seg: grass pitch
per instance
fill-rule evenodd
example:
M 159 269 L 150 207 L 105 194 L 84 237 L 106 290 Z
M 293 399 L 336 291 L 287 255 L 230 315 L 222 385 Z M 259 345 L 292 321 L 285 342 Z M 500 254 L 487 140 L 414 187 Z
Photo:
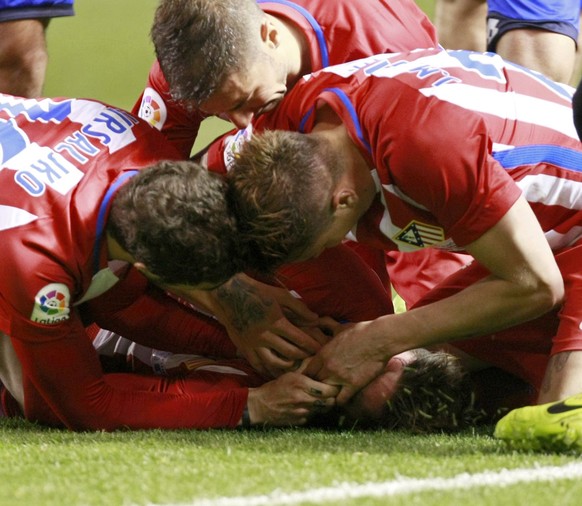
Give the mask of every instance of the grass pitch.
M 41 428 L 23 421 L 0 420 L 0 506 L 119 506 L 136 505 L 249 506 L 307 505 L 345 506 L 416 505 L 514 505 L 545 506 L 549 504 L 578 505 L 582 490 L 582 463 L 577 456 L 510 452 L 500 442 L 490 437 L 491 427 L 454 435 L 419 436 L 403 432 L 351 431 L 340 432 L 310 429 L 280 429 L 244 431 L 153 431 L 102 433 L 75 433 Z

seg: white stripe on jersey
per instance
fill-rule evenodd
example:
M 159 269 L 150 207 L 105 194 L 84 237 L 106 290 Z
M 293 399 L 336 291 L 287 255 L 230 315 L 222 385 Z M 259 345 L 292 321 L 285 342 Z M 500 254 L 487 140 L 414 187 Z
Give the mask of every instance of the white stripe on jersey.
M 558 250 L 573 244 L 582 237 L 582 226 L 574 226 L 565 234 L 558 233 L 554 230 L 547 231 L 545 235 L 553 251 L 554 250 Z
M 542 203 L 546 205 L 557 205 L 568 209 L 577 210 L 582 210 L 582 182 L 567 179 L 546 174 L 530 174 L 515 183 L 521 189 L 525 197 L 529 202 L 538 203 Z
M 554 130 L 573 139 L 578 140 L 578 136 L 574 126 L 571 108 L 554 102 L 513 92 L 501 92 L 497 90 L 484 88 L 460 83 L 456 83 L 437 87 L 425 88 L 419 90 L 424 96 L 433 96 L 466 109 L 496 116 L 503 119 L 516 120 Z
M 560 206 L 564 208 L 578 211 L 582 211 L 582 182 L 545 174 L 530 174 L 515 183 L 519 186 L 528 202 L 552 206 Z M 545 232 L 546 237 L 552 249 L 555 250 L 571 245 L 582 237 L 582 226 L 573 226 L 565 233 L 560 233 L 553 229 Z M 543 212 L 538 218 L 544 227 L 544 216 Z
M 34 221 L 39 217 L 20 208 L 4 205 L 0 205 L 0 231 L 1 231 L 25 225 Z
M 379 78 L 400 78 L 406 82 L 407 75 L 416 77 L 418 89 L 425 96 L 432 96 L 466 109 L 495 116 L 507 120 L 515 120 L 551 129 L 578 141 L 578 136 L 574 126 L 570 101 L 575 89 L 567 85 L 551 81 L 543 75 L 503 60 L 499 55 L 465 51 L 431 51 L 422 57 L 417 54 L 427 50 L 420 49 L 407 54 L 394 54 L 376 55 L 351 62 L 330 67 L 324 71 L 347 77 L 361 70 L 367 75 Z M 506 86 L 508 76 L 519 82 L 531 81 L 532 85 L 531 94 L 497 90 L 498 85 Z
M 401 200 L 406 202 L 411 205 L 422 210 L 427 211 L 429 210 L 426 207 L 415 201 L 407 195 L 400 190 L 400 188 L 395 185 L 391 184 L 386 184 L 381 186 L 388 192 L 396 196 Z
M 384 236 L 391 239 L 401 231 L 401 228 L 394 225 L 390 215 L 388 212 L 384 193 L 382 190 L 382 184 L 376 169 L 372 169 L 370 173 L 375 183 L 376 191 L 379 193 L 383 211 L 382 213 L 382 217 L 379 224 L 379 229 Z M 398 249 L 402 251 L 415 251 L 419 248 L 407 243 L 398 243 Z M 352 233 L 354 238 L 357 234 L 357 225 Z

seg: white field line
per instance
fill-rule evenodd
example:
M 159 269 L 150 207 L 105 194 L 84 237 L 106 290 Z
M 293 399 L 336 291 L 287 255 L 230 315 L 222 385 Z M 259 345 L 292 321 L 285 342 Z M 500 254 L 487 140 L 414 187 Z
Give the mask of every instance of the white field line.
M 162 506 L 282 506 L 297 505 L 308 501 L 312 503 L 332 503 L 341 500 L 356 499 L 366 497 L 385 497 L 430 491 L 440 491 L 469 489 L 481 487 L 504 487 L 522 483 L 539 482 L 548 482 L 582 478 L 582 462 L 576 462 L 561 466 L 524 468 L 496 471 L 488 471 L 476 474 L 463 473 L 449 478 L 436 478 L 418 479 L 405 477 L 381 483 L 367 483 L 363 484 L 345 483 L 339 483 L 335 486 L 288 493 L 276 490 L 267 495 L 228 497 L 209 499 L 198 499 L 189 503 L 167 504 Z

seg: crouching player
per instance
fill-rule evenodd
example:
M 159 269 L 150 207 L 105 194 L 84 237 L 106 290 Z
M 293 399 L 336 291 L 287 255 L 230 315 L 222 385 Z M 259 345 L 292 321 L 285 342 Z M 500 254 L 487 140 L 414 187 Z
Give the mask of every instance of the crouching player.
M 406 350 L 496 333 L 538 319 L 550 311 L 560 310 L 538 403 L 559 402 L 582 391 L 582 343 L 580 292 L 582 285 L 579 260 L 582 246 L 582 149 L 572 119 L 572 89 L 491 54 L 434 49 L 394 55 L 381 55 L 324 70 L 298 82 L 275 109 L 259 118 L 266 131 L 244 144 L 229 175 L 241 228 L 248 239 L 249 264 L 269 271 L 280 264 L 313 257 L 349 237 L 381 249 L 399 249 L 404 252 L 430 246 L 469 252 L 477 261 L 458 272 L 465 282 L 461 290 L 411 310 L 358 323 L 340 332 L 313 357 L 304 374 L 341 387 L 337 400 L 341 406 L 382 371 L 388 359 Z M 543 445 L 548 426 L 556 426 L 564 444 L 582 448 L 582 410 L 570 409 L 567 416 L 541 406 L 524 411 L 539 433 L 512 419 L 499 425 L 497 435 L 504 439 Z
M 177 381 L 136 375 L 105 374 L 85 329 L 90 322 L 115 330 L 144 344 L 178 352 L 233 358 L 239 352 L 220 323 L 192 310 L 169 295 L 166 286 L 199 288 L 204 294 L 228 280 L 239 271 L 236 222 L 225 199 L 225 181 L 193 163 L 176 161 L 180 157 L 157 130 L 129 113 L 96 101 L 72 99 L 27 100 L 0 94 L 0 243 L 3 249 L 0 265 L 0 379 L 27 419 L 74 430 L 235 427 L 244 421 L 243 413 L 254 377 L 247 384 L 231 383 L 214 385 L 209 377 Z M 303 415 L 290 408 L 317 401 L 331 407 L 338 389 L 297 374 L 278 379 L 281 389 L 277 397 L 284 411 L 277 423 L 300 422 Z

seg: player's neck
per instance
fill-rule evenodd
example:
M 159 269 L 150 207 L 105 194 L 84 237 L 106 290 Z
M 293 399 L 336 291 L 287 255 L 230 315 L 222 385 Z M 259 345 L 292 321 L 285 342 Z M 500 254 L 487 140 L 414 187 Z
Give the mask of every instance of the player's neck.
M 376 184 L 371 174 L 370 167 L 367 160 L 362 153 L 359 148 L 352 140 L 346 128 L 342 123 L 333 125 L 334 121 L 324 123 L 318 122 L 316 134 L 326 139 L 329 144 L 329 148 L 341 165 L 343 172 L 342 177 L 355 192 L 357 195 L 357 204 L 355 208 L 356 215 L 360 218 L 371 206 L 377 192 Z M 327 119 L 331 120 L 332 116 Z
M 371 206 L 377 193 L 376 185 L 371 173 L 371 168 L 357 146 L 350 140 L 347 146 L 346 153 L 350 164 L 350 168 L 354 182 L 354 186 L 358 197 L 358 208 L 357 210 L 358 218 L 361 218 L 368 210 Z
M 111 235 L 108 232 L 106 235 L 106 241 L 108 256 L 108 260 L 119 260 L 134 264 L 135 260 Z

